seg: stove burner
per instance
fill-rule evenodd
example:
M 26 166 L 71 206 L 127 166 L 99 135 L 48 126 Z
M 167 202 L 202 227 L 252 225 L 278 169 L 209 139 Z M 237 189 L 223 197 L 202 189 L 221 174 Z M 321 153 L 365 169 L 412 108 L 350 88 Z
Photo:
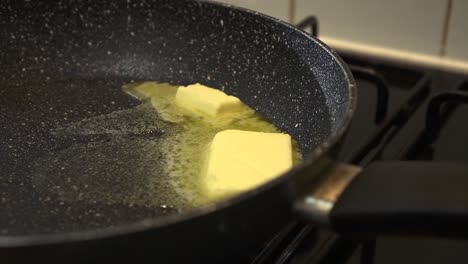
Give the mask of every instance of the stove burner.
M 358 108 L 340 155 L 341 160 L 363 166 L 377 160 L 436 160 L 434 153 L 447 144 L 438 142 L 444 133 L 454 134 L 454 128 L 447 125 L 458 112 L 468 109 L 460 107 L 468 104 L 468 77 L 460 75 L 405 67 L 400 65 L 380 63 L 377 59 L 362 59 L 354 56 L 341 55 L 348 64 L 357 82 L 358 92 Z M 466 244 L 455 244 L 444 241 L 412 240 L 388 240 L 381 238 L 362 241 L 355 241 L 340 237 L 328 230 L 321 229 L 314 225 L 293 221 L 280 231 L 251 259 L 251 263 L 366 263 L 401 263 L 403 258 L 394 257 L 406 246 L 420 253 L 413 257 L 410 252 L 402 252 L 408 255 L 406 263 L 418 262 L 422 255 L 440 252 L 439 248 L 444 248 L 451 254 L 460 254 L 460 260 L 468 261 L 468 256 L 465 252 Z M 313 36 L 318 36 L 318 19 L 311 15 L 296 25 L 303 30 L 309 29 Z M 444 149 L 444 153 L 450 153 L 448 160 L 461 153 L 465 155 L 464 162 L 468 161 L 468 151 L 453 151 L 453 140 Z M 456 122 L 460 126 L 464 126 L 466 134 L 468 130 L 468 122 Z M 423 258 L 425 262 L 438 263 L 436 258 Z M 435 244 L 434 249 L 429 246 Z M 456 251 L 451 248 L 461 249 Z M 464 117 L 462 113 L 457 115 Z M 464 135 L 462 131 L 458 135 Z M 463 143 L 459 144 L 463 149 Z

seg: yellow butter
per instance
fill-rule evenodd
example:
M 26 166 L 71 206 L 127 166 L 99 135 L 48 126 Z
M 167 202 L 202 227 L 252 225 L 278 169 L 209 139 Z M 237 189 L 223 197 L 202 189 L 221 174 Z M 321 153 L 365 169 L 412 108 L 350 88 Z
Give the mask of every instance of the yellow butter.
M 210 145 L 203 175 L 204 179 L 203 183 L 208 196 L 213 197 L 218 197 L 239 192 L 244 191 L 257 186 L 288 170 L 293 166 L 292 143 L 291 138 L 288 134 L 276 133 L 270 133 L 235 130 L 230 129 L 218 132 L 212 141 Z
M 198 111 L 211 116 L 216 116 L 223 113 L 235 111 L 242 108 L 243 104 L 239 98 L 225 94 L 225 93 L 219 90 L 202 85 L 202 84 L 197 83 L 191 85 L 179 87 L 175 96 L 175 100 L 178 105 L 193 110 Z

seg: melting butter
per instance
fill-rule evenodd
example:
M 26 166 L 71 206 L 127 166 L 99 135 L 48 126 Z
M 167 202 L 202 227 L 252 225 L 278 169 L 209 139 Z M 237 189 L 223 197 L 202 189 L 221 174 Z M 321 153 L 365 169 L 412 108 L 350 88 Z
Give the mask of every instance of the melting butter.
M 213 117 L 191 111 L 179 106 L 175 103 L 175 95 L 178 87 L 167 83 L 145 82 L 143 83 L 131 83 L 123 86 L 123 91 L 143 101 L 150 101 L 159 117 L 169 124 L 166 128 L 165 136 L 160 139 L 160 149 L 164 163 L 163 170 L 173 188 L 178 194 L 184 196 L 193 206 L 198 206 L 213 202 L 213 198 L 206 195 L 201 187 L 201 173 L 207 147 L 218 131 L 219 132 L 228 129 L 232 129 L 276 133 L 281 132 L 277 127 L 247 105 L 243 105 L 243 109 L 229 114 Z M 297 145 L 294 141 L 293 152 L 293 159 L 296 164 L 302 159 Z

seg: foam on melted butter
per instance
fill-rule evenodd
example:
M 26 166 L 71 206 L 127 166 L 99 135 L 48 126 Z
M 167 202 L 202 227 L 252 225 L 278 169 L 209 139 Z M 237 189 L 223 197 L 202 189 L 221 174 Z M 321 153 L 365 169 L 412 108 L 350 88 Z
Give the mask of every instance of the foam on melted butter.
M 195 206 L 213 202 L 213 198 L 205 194 L 201 185 L 201 174 L 208 145 L 218 132 L 228 129 L 232 129 L 276 133 L 281 132 L 279 129 L 261 115 L 246 105 L 243 105 L 243 109 L 234 112 L 213 117 L 191 111 L 179 106 L 175 102 L 175 96 L 178 86 L 162 83 L 147 82 L 140 84 L 131 83 L 123 86 L 123 90 L 133 96 L 143 101 L 150 101 L 161 120 L 169 125 L 165 127 L 165 134 L 160 140 L 160 150 L 162 154 L 164 174 L 168 179 L 174 190 Z M 293 143 L 293 158 L 296 164 L 302 159 L 296 143 Z

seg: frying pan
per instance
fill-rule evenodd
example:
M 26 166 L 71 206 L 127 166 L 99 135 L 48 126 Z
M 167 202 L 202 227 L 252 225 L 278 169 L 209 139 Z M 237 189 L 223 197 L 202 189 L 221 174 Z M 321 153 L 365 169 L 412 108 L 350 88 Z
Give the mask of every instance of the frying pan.
M 3 1 L 0 5 L 0 74 L 1 114 L 0 145 L 2 162 L 0 166 L 0 260 L 8 262 L 24 262 L 37 261 L 78 263 L 96 261 L 216 261 L 234 260 L 237 254 L 263 241 L 296 213 L 319 223 L 328 224 L 343 234 L 375 234 L 383 232 L 466 234 L 465 221 L 467 199 L 461 187 L 440 180 L 440 175 L 455 181 L 466 181 L 463 167 L 452 166 L 448 175 L 446 165 L 420 172 L 421 166 L 404 163 L 375 164 L 351 181 L 360 169 L 350 165 L 338 166 L 334 160 L 356 104 L 355 83 L 349 70 L 337 54 L 318 40 L 281 21 L 250 11 L 210 2 L 157 0 L 128 2 L 75 1 L 64 2 L 34 1 Z M 158 161 L 158 153 L 148 152 L 147 140 L 157 141 L 161 135 L 157 128 L 141 124 L 139 112 L 125 112 L 141 104 L 119 91 L 123 82 L 152 80 L 177 84 L 203 83 L 239 97 L 296 139 L 305 158 L 301 165 L 260 187 L 217 204 L 180 212 L 172 204 L 170 189 L 154 180 L 150 189 L 147 184 L 151 168 L 137 162 L 143 158 L 133 150 L 138 149 Z M 413 194 L 426 191 L 427 185 L 435 198 L 426 204 L 428 197 Z M 56 128 L 63 128 L 85 133 L 63 136 Z M 84 120 L 91 120 L 92 128 L 78 125 Z M 58 152 L 62 155 L 53 159 L 49 155 Z

